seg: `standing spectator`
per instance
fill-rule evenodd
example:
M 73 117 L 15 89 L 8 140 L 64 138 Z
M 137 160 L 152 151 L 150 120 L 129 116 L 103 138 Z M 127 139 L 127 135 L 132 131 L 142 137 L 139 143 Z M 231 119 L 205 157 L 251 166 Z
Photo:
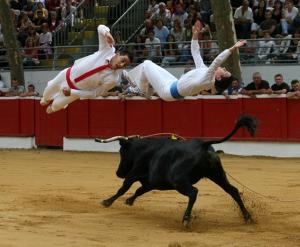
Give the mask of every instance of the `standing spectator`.
M 172 42 L 175 42 L 175 37 L 171 34 L 170 33 L 167 37 L 167 44 L 165 44 L 164 49 L 164 56 L 162 61 L 162 65 L 166 66 L 170 63 L 176 62 L 176 61 L 178 57 L 178 49 L 177 45 Z
M 146 53 L 147 58 L 155 63 L 156 63 L 160 62 L 161 56 L 161 44 L 159 39 L 154 36 L 154 31 L 152 30 L 151 29 L 148 33 L 148 37 L 145 41 Z
M 287 98 L 294 99 L 300 99 L 300 84 L 299 80 L 295 79 L 291 81 L 291 87 L 292 87 L 291 91 L 287 93 Z
M 292 32 L 293 24 L 293 22 L 298 13 L 298 9 L 294 6 L 293 0 L 286 0 L 286 6 L 285 6 L 283 19 L 281 19 L 282 33 L 284 36 Z
M 235 26 L 237 34 L 237 38 L 241 39 L 245 39 L 249 38 L 250 35 L 251 25 L 253 22 L 253 14 L 252 10 L 249 6 L 249 1 L 247 0 L 243 0 L 243 2 L 242 6 L 238 7 L 235 12 L 234 14 L 234 18 Z
M 35 90 L 35 86 L 33 84 L 29 84 L 27 87 L 27 91 L 22 93 L 19 95 L 20 97 L 35 96 L 39 96 L 39 93 Z
M 162 19 L 158 19 L 155 26 L 154 25 L 154 29 L 155 37 L 159 39 L 161 43 L 165 43 L 167 39 L 167 37 L 169 33 L 169 29 L 165 26 L 164 27 Z
M 272 90 L 271 90 L 268 82 L 262 79 L 262 77 L 260 73 L 258 72 L 256 72 L 252 74 L 253 82 L 249 83 L 247 86 L 242 89 L 241 93 L 250 96 L 255 97 L 256 94 L 271 94 L 272 92 Z
M 32 20 L 34 19 L 34 13 L 35 7 L 34 0 L 27 0 L 27 4 L 23 7 L 23 11 L 27 14 L 31 21 Z
M 9 90 L 6 94 L 6 96 L 18 96 L 22 93 L 23 93 L 25 89 L 24 90 L 24 86 L 18 84 L 18 82 L 14 77 L 11 81 L 11 86 Z
M 283 77 L 282 74 L 277 74 L 274 76 L 275 84 L 272 85 L 271 88 L 273 92 L 273 94 L 287 94 L 285 93 L 289 92 L 290 88 L 288 84 L 283 81 Z
M 44 31 L 40 34 L 39 41 L 39 46 L 43 49 L 40 49 L 39 54 L 41 56 L 40 60 L 41 59 L 45 58 L 48 59 L 52 53 L 52 47 L 51 49 L 52 41 L 52 34 L 49 30 L 47 22 L 42 25 L 42 31 Z
M 171 11 L 166 8 L 166 4 L 164 2 L 160 2 L 158 6 L 159 6 L 159 8 L 155 13 L 152 18 L 154 22 L 158 21 L 160 18 L 163 22 L 163 26 L 164 25 L 169 29 L 171 29 Z
M 223 95 L 228 99 L 230 95 L 237 95 L 241 93 L 242 89 L 242 86 L 241 88 L 240 83 L 238 79 L 233 77 L 232 78 L 231 84 L 223 93 Z
M 176 10 L 172 15 L 172 16 L 171 20 L 174 26 L 174 22 L 177 18 L 180 22 L 182 27 L 184 25 L 184 21 L 188 18 L 188 14 L 184 9 L 182 4 L 181 3 L 177 3 L 179 4 L 176 4 Z

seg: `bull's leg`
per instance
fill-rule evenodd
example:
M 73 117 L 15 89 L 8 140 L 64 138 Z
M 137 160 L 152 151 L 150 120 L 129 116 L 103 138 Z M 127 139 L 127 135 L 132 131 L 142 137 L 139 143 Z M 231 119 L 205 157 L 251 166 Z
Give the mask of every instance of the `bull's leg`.
M 108 207 L 118 198 L 127 192 L 132 185 L 135 181 L 131 180 L 125 179 L 122 186 L 121 187 L 117 192 L 116 194 L 111 197 L 107 199 L 102 201 L 102 205 L 106 207 Z
M 237 188 L 230 184 L 225 174 L 226 173 L 222 171 L 223 174 L 221 174 L 218 176 L 209 177 L 212 181 L 219 185 L 224 191 L 231 195 L 231 196 L 237 203 L 238 204 L 241 211 L 246 222 L 251 221 L 251 216 L 250 214 L 245 207 L 243 202 L 240 196 L 239 192 Z
M 131 206 L 131 204 L 132 206 L 136 198 L 142 195 L 147 192 L 151 191 L 153 189 L 151 188 L 150 187 L 146 185 L 143 185 L 137 189 L 134 195 L 128 198 L 125 202 L 126 204 Z
M 184 195 L 189 197 L 188 205 L 183 217 L 183 219 L 182 221 L 184 226 L 187 227 L 190 221 L 192 209 L 197 197 L 198 189 L 192 186 L 190 183 L 186 182 L 177 182 L 175 185 L 175 189 L 180 193 Z

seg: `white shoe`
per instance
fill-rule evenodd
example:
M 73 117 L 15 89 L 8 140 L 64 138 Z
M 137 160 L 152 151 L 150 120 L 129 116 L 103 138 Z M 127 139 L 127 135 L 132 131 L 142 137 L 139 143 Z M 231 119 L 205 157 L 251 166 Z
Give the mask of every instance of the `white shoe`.
M 40 104 L 41 106 L 45 106 L 49 104 L 51 102 L 46 100 L 42 97 L 40 101 Z
M 52 105 L 49 105 L 46 110 L 46 113 L 49 114 L 50 114 L 54 112 L 52 108 Z

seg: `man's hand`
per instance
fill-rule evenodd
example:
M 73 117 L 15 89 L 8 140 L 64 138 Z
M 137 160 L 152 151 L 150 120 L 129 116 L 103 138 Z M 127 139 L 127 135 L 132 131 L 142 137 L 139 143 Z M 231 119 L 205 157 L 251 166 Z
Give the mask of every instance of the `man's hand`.
M 65 86 L 62 90 L 63 94 L 67 97 L 71 95 L 71 91 L 70 88 L 66 87 Z
M 229 49 L 231 53 L 243 46 L 246 45 L 247 41 L 245 40 L 241 40 L 237 42 L 236 43 L 236 44 L 230 48 Z
M 105 37 L 106 41 L 110 47 L 113 47 L 115 45 L 115 41 L 111 34 L 108 32 L 106 32 Z
M 201 22 L 198 20 L 197 20 L 192 28 L 193 35 L 192 39 L 194 40 L 198 40 L 198 36 L 200 32 L 203 27 Z

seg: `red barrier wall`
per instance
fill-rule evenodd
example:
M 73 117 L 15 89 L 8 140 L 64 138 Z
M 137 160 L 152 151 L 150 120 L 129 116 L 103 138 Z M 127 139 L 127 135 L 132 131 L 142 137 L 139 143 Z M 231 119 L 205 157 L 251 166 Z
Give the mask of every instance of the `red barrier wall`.
M 230 131 L 239 115 L 243 113 L 256 116 L 259 122 L 256 140 L 283 141 L 300 141 L 300 101 L 283 98 L 242 98 L 229 100 L 216 98 L 178 101 L 174 102 L 166 102 L 159 99 L 155 100 L 132 100 L 122 101 L 118 99 L 104 99 L 76 101 L 66 109 L 50 115 L 46 114 L 45 107 L 40 106 L 39 100 L 30 98 L 0 98 L 0 136 L 35 136 L 37 146 L 54 146 L 63 147 L 63 136 L 78 138 L 110 137 L 117 135 L 130 135 L 134 134 L 145 135 L 157 133 L 174 133 L 186 137 L 194 137 L 217 138 L 222 137 Z M 233 138 L 238 139 L 250 138 L 245 131 L 240 131 Z
M 126 135 L 147 135 L 162 132 L 162 100 L 150 100 L 152 101 L 144 100 L 128 100 L 126 103 Z

